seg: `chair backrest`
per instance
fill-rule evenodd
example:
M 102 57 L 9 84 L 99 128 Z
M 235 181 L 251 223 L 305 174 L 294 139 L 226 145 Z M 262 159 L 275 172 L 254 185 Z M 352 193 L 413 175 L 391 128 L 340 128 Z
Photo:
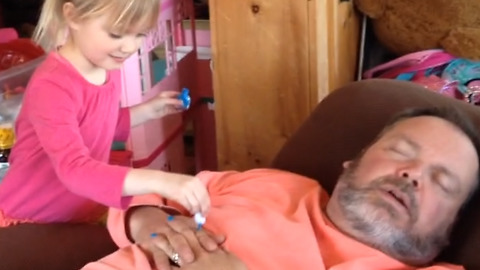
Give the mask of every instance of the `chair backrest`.
M 316 179 L 330 194 L 341 172 L 343 162 L 352 159 L 365 147 L 372 142 L 383 127 L 392 116 L 402 110 L 411 107 L 438 106 L 454 106 L 470 116 L 480 131 L 480 108 L 462 101 L 456 100 L 422 88 L 414 83 L 394 80 L 380 79 L 374 79 L 356 82 L 334 91 L 321 102 L 311 115 L 281 149 L 272 163 L 272 167 L 290 171 Z M 459 220 L 452 234 L 451 244 L 437 260 L 465 265 L 466 269 L 480 269 L 480 256 L 476 255 L 480 244 L 480 212 L 475 208 L 480 207 L 480 197 L 477 193 Z

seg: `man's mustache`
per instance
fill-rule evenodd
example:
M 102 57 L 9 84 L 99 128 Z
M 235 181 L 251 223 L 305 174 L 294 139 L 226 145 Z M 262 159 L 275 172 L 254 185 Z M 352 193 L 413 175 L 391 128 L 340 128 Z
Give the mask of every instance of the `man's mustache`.
M 401 177 L 390 175 L 373 180 L 367 187 L 359 188 L 366 191 L 369 190 L 379 190 L 377 189 L 388 190 L 392 188 L 395 189 L 395 193 L 400 192 L 403 194 L 396 194 L 396 197 L 400 197 L 404 200 L 409 200 L 404 202 L 405 205 L 408 206 L 407 209 L 412 217 L 415 217 L 418 212 L 418 203 L 417 199 L 415 195 L 415 188 L 413 184 L 409 180 Z

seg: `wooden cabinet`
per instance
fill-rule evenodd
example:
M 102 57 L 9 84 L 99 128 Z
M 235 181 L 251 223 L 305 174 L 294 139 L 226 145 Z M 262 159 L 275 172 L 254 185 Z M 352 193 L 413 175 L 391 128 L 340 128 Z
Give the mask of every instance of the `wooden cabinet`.
M 212 42 L 214 91 L 218 165 L 220 170 L 232 169 L 243 170 L 251 168 L 268 166 L 279 149 L 310 113 L 317 103 L 336 87 L 353 80 L 356 72 L 359 37 L 359 17 L 354 11 L 352 1 L 316 0 L 209 0 Z

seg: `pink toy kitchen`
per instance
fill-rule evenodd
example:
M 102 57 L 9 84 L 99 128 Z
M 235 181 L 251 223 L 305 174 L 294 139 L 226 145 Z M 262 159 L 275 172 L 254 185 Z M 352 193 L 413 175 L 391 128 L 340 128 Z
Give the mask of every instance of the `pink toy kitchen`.
M 121 86 L 122 91 L 120 107 L 126 107 L 135 105 L 151 98 L 162 91 L 188 89 L 191 99 L 189 108 L 182 113 L 173 115 L 157 120 L 153 120 L 132 129 L 127 143 L 112 142 L 110 163 L 138 168 L 151 168 L 193 174 L 202 170 L 215 170 L 217 166 L 213 93 L 211 72 L 210 33 L 204 20 L 195 20 L 194 2 L 187 0 L 163 0 L 157 27 L 148 34 L 140 50 L 126 61 L 122 69 L 115 71 L 114 77 Z M 13 28 L 0 28 L 0 179 L 8 168 L 8 155 L 15 140 L 14 127 L 15 118 L 21 106 L 22 93 L 36 67 L 42 62 L 45 52 L 28 39 L 19 37 Z

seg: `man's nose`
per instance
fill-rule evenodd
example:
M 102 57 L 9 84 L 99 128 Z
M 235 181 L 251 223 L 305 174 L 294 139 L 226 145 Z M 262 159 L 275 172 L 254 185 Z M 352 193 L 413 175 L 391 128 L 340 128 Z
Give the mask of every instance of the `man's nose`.
M 422 182 L 423 175 L 423 171 L 421 167 L 417 164 L 413 163 L 407 165 L 403 167 L 397 172 L 397 176 L 403 178 L 411 183 L 413 187 L 418 188 L 419 188 Z

